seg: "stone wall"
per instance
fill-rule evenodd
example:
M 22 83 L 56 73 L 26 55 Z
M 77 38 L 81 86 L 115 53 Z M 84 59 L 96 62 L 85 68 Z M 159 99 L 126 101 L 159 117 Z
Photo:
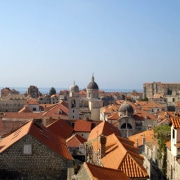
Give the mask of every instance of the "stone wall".
M 67 179 L 67 168 L 68 160 L 65 159 L 58 154 L 51 150 L 47 147 L 35 139 L 30 135 L 26 135 L 26 136 L 22 138 L 22 139 L 11 146 L 10 147 L 0 154 L 0 172 L 1 172 L 5 170 L 9 172 L 17 172 L 19 173 L 18 178 L 22 178 L 33 179 L 33 180 L 38 179 Z M 27 155 L 23 154 L 23 145 L 26 144 L 32 144 L 32 153 L 31 155 Z
M 82 166 L 76 177 L 76 179 L 81 180 L 91 180 L 91 179 L 88 174 L 86 169 L 85 168 L 83 164 Z
M 180 176 L 180 164 L 178 162 L 176 157 L 172 155 L 171 151 L 167 148 L 167 178 L 170 180 L 178 180 L 180 179 L 179 174 Z
M 175 96 L 179 94 L 180 88 L 180 83 L 164 83 L 158 82 L 155 82 L 151 83 L 144 83 L 143 86 L 143 92 L 144 90 L 143 94 L 144 98 L 148 97 L 147 98 L 151 97 L 155 94 L 159 94 L 170 95 Z

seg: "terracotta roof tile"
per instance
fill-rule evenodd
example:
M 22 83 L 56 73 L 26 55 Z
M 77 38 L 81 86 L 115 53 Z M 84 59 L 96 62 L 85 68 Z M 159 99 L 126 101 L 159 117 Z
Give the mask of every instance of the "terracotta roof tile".
M 119 170 L 111 169 L 112 168 L 107 168 L 103 167 L 90 164 L 85 162 L 83 165 L 86 169 L 88 173 L 92 180 L 117 180 L 115 179 L 129 180 L 129 176 L 128 178 L 125 173 Z
M 48 111 L 52 108 L 56 106 L 56 104 L 40 104 L 40 109 L 43 111 Z
M 72 135 L 70 138 L 69 137 L 66 141 L 67 145 L 69 147 L 79 147 L 80 144 L 82 144 L 87 141 L 86 139 L 81 136 L 77 134 Z
M 143 144 L 142 138 L 145 137 L 146 141 L 147 142 L 152 141 L 153 138 L 154 140 L 154 132 L 151 128 L 151 130 L 147 130 L 140 133 L 138 133 L 134 135 L 128 137 L 128 139 L 134 142 L 134 145 L 135 147 L 137 142 L 138 144 L 138 146 L 142 146 Z
M 0 153 L 1 153 L 18 141 L 23 137 L 27 135 L 31 135 L 32 136 L 43 144 L 45 145 L 55 152 L 67 159 L 72 160 L 74 160 L 73 159 L 68 150 L 66 144 L 65 139 L 62 138 L 53 134 L 52 132 L 47 130 L 45 127 L 41 126 L 35 124 L 34 121 L 31 121 L 26 124 L 12 133 L 8 136 L 2 139 L 0 143 L 0 148 L 1 146 Z
M 19 113 L 15 112 L 7 112 L 3 114 L 2 118 L 7 120 L 8 119 L 12 119 L 10 118 L 17 119 L 25 119 L 38 118 L 36 119 L 41 118 L 42 118 L 43 113 L 41 112 L 37 113 L 29 112 L 23 112 Z
M 172 124 L 173 125 L 175 129 L 180 129 L 180 117 L 175 117 L 177 118 L 171 118 Z
M 92 122 L 91 121 L 83 120 L 76 120 L 74 126 L 74 131 L 79 132 L 90 132 L 92 127 Z
M 72 133 L 73 133 L 73 129 L 68 123 L 63 120 L 56 120 L 56 121 L 47 126 L 47 129 L 53 132 L 57 135 L 63 137 L 65 139 L 69 138 Z
M 22 113 L 23 112 L 24 113 L 31 112 L 33 111 L 29 108 L 25 106 L 26 107 L 23 107 L 20 111 L 19 109 L 18 113 Z
M 129 177 L 134 178 L 147 178 L 148 176 L 148 175 L 144 167 L 141 165 L 133 158 L 132 157 L 130 154 L 126 154 L 126 155 L 123 160 L 119 168 L 122 171 Z
M 118 136 L 120 135 L 120 133 L 119 129 L 113 126 L 113 125 L 106 121 L 104 121 L 102 122 L 96 126 L 96 127 L 91 130 L 90 135 L 89 133 L 88 141 L 96 138 L 101 135 L 103 135 L 107 136 L 114 133 L 115 134 Z
M 119 115 L 118 112 L 116 112 L 112 113 L 109 117 L 108 115 L 108 120 L 118 120 L 119 119 Z
M 144 110 L 136 110 L 133 117 L 138 120 L 138 117 L 140 117 L 140 120 L 146 120 L 144 119 L 154 120 L 152 121 L 157 120 L 157 117 L 153 114 L 151 114 L 147 112 Z
M 68 105 L 64 102 L 59 102 L 61 103 L 58 103 L 50 109 L 42 114 L 44 115 L 42 116 L 49 117 L 54 117 L 67 116 L 68 118 L 68 107 L 65 105 Z
M 108 136 L 107 135 L 106 147 L 105 155 L 106 156 L 102 157 L 101 161 L 104 167 L 112 168 L 115 169 L 119 169 L 125 173 L 128 177 L 135 178 L 144 178 L 149 176 L 143 166 L 143 157 L 138 154 L 137 152 L 137 148 L 135 148 L 132 146 L 132 141 L 131 141 L 128 143 L 127 144 L 128 140 L 127 141 L 123 143 L 119 140 L 122 140 L 113 134 Z M 131 145 L 131 149 L 130 147 Z
M 37 99 L 30 99 L 28 100 L 27 100 L 26 104 L 31 105 L 39 105 L 39 104 Z

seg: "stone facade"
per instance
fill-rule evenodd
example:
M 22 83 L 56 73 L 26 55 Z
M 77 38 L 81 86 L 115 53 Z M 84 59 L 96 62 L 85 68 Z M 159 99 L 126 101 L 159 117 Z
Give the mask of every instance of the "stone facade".
M 0 100 L 0 112 L 18 112 L 22 107 L 23 109 L 23 107 L 25 103 L 28 99 L 29 98 L 24 96 L 24 95 L 17 94 L 15 95 L 9 95 Z
M 180 176 L 180 144 L 179 146 L 180 140 L 180 127 L 179 127 L 175 124 L 180 124 L 180 119 L 178 118 L 171 120 L 173 121 L 173 125 L 171 127 L 171 139 L 169 148 L 167 145 L 167 178 L 170 180 L 178 180 L 180 179 L 179 174 Z
M 46 94 L 41 96 L 38 98 L 39 105 L 40 104 L 50 104 L 51 102 L 51 100 L 50 95 Z
M 20 93 L 14 89 L 11 89 L 7 87 L 2 89 L 1 90 L 1 98 L 3 98 L 9 95 L 18 94 Z
M 40 95 L 41 94 L 36 86 L 31 85 L 31 87 L 30 85 L 27 91 L 27 95 L 28 95 L 33 98 L 38 98 Z
M 161 171 L 163 163 L 163 155 L 162 153 L 162 157 L 160 160 L 158 157 L 158 147 L 156 143 L 154 142 L 146 142 L 143 149 L 144 163 L 143 163 L 145 168 L 147 171 L 150 177 L 150 180 L 165 180 L 163 174 L 162 176 L 162 171 Z
M 38 141 L 30 135 L 26 135 L 17 142 L 7 149 L 0 154 L 0 175 L 2 175 L 2 172 L 5 171 L 10 175 L 13 172 L 19 172 L 14 175 L 14 179 L 18 178 L 25 179 L 34 179 L 32 180 L 41 179 L 49 179 L 53 180 L 58 179 L 67 179 L 68 169 L 68 165 L 72 164 L 72 160 L 71 162 L 65 159 L 45 146 L 45 145 Z M 32 153 L 28 154 L 24 154 L 23 150 L 23 146 L 29 144 L 30 144 L 32 148 Z
M 176 157 L 172 155 L 171 150 L 167 148 L 167 176 L 168 180 L 178 180 L 180 179 L 179 174 L 180 176 L 180 163 L 178 162 Z
M 156 94 L 162 94 L 166 96 L 170 96 L 175 98 L 179 97 L 180 91 L 180 83 L 164 83 L 158 82 L 155 82 L 151 83 L 144 83 L 143 86 L 143 97 L 146 98 L 150 98 Z

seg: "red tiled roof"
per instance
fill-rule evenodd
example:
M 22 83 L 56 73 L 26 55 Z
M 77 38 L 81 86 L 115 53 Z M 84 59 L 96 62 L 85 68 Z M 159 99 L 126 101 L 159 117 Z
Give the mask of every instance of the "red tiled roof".
M 43 113 L 43 116 L 50 117 L 55 117 L 64 116 L 68 116 L 68 107 L 65 105 L 68 105 L 64 102 L 59 102 L 61 103 L 58 103 L 49 110 L 48 111 Z
M 107 136 L 114 133 L 115 135 L 119 136 L 120 134 L 120 133 L 119 129 L 113 126 L 113 125 L 106 121 L 104 121 L 102 122 L 96 126 L 96 127 L 92 129 L 89 135 L 88 140 L 88 141 L 96 138 L 101 135 L 103 135 Z
M 124 158 L 119 168 L 122 171 L 129 177 L 134 178 L 147 178 L 148 176 L 148 175 L 144 167 L 141 165 L 133 158 L 132 157 L 131 155 L 127 153 Z
M 29 99 L 26 103 L 26 104 L 33 105 L 39 105 L 38 100 L 36 99 Z
M 56 106 L 56 104 L 40 104 L 40 109 L 43 111 L 48 111 L 52 108 Z
M 171 118 L 172 124 L 173 125 L 175 129 L 180 129 L 180 117 L 175 117 L 177 118 Z
M 73 133 L 73 129 L 68 123 L 63 120 L 58 120 L 56 121 L 51 124 L 47 126 L 47 129 L 53 132 L 57 135 L 63 137 L 65 139 L 69 138 L 72 133 Z
M 12 119 L 10 118 L 17 119 L 29 119 L 34 118 L 39 119 L 37 118 L 42 118 L 43 113 L 41 112 L 36 113 L 30 112 L 23 112 L 19 113 L 15 112 L 7 112 L 3 114 L 2 118 L 5 119 Z
M 135 120 L 142 120 L 146 119 L 153 120 L 157 120 L 156 116 L 153 114 L 151 114 L 147 112 L 144 110 L 136 110 L 133 117 L 137 119 Z M 138 119 L 139 118 L 141 119 Z
M 134 142 L 134 146 L 136 146 L 137 141 L 138 142 L 138 146 L 142 146 L 142 144 L 143 146 L 142 141 L 143 143 L 142 138 L 145 137 L 146 142 L 152 141 L 153 138 L 154 140 L 154 132 L 151 128 L 151 130 L 147 130 L 140 133 L 138 133 L 134 135 L 128 137 L 128 139 Z
M 119 119 L 119 115 L 118 112 L 116 112 L 112 113 L 109 117 L 108 115 L 108 120 L 118 120 Z
M 107 138 L 105 147 L 106 147 L 105 155 L 106 156 L 102 157 L 101 162 L 105 168 L 106 167 L 115 169 L 119 169 L 125 173 L 128 177 L 133 178 L 147 178 L 148 176 L 147 172 L 146 171 L 143 166 L 143 157 L 138 154 L 137 152 L 137 148 L 136 148 L 132 146 L 131 145 L 132 142 L 128 143 L 124 141 L 124 143 L 121 142 L 121 139 L 118 138 L 113 134 L 106 137 Z
M 76 120 L 74 126 L 74 131 L 79 132 L 90 132 L 92 127 L 92 122 L 91 121 L 81 120 Z
M 66 144 L 65 140 L 62 138 L 53 134 L 52 132 L 47 130 L 46 128 L 42 126 L 37 126 L 32 120 L 17 130 L 12 133 L 8 136 L 4 138 L 0 141 L 0 148 L 1 146 L 0 153 L 1 153 L 18 141 L 23 137 L 29 134 L 30 135 L 32 136 L 43 144 L 50 148 L 53 151 L 57 153 L 67 159 L 72 160 L 74 160 L 73 159 L 68 150 Z
M 77 134 L 72 135 L 70 138 L 69 137 L 66 141 L 67 145 L 69 147 L 79 147 L 80 144 L 82 144 L 87 141 L 86 139 L 81 136 Z
M 89 163 L 86 163 L 86 161 L 83 165 L 84 167 L 87 171 L 89 175 L 92 180 L 117 180 L 115 179 L 129 180 L 129 179 L 124 172 L 123 172 L 119 170 L 112 169 L 99 166 L 93 165 Z
M 26 107 L 23 107 L 20 111 L 19 109 L 18 113 L 22 113 L 23 111 L 23 113 L 32 112 L 32 110 L 25 106 Z

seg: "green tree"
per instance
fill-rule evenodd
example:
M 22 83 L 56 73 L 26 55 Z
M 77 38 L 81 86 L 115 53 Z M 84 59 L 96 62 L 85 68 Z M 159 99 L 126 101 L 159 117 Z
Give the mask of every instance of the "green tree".
M 56 94 L 56 89 L 53 87 L 52 86 L 49 92 L 50 97 L 51 95 Z
M 166 163 L 167 158 L 166 145 L 165 143 L 170 140 L 171 128 L 169 125 L 159 125 L 161 126 L 157 126 L 154 128 L 154 132 L 156 139 L 157 137 L 159 147 L 158 152 L 158 158 L 160 159 L 164 158 L 163 159 L 162 173 L 166 178 L 167 168 L 167 161 Z

